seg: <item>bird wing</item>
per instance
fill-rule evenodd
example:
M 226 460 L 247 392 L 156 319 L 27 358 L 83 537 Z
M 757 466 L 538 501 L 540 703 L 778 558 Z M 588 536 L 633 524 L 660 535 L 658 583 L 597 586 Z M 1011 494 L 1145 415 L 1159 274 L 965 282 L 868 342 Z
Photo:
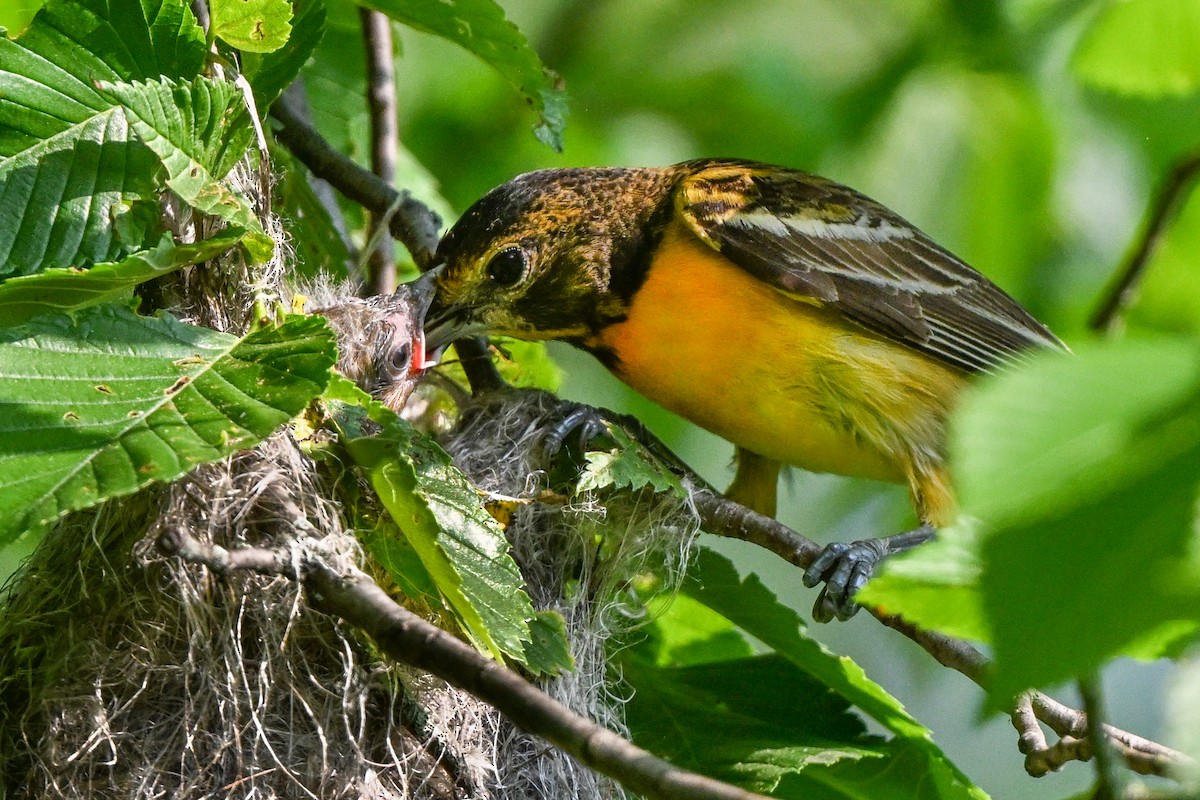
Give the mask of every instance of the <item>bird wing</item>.
M 871 199 L 837 183 L 813 175 L 750 162 L 699 162 L 679 184 L 674 197 L 677 214 L 699 238 L 760 280 L 786 294 L 818 302 L 873 330 L 969 372 L 988 371 L 1020 359 L 1031 347 L 1065 347 L 1055 335 L 994 284 L 903 219 Z

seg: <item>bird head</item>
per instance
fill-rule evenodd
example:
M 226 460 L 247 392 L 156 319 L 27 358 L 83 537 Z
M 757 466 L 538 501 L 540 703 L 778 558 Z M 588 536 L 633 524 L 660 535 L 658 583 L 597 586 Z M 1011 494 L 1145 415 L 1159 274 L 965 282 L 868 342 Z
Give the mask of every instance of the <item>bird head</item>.
M 423 279 L 432 283 L 432 301 L 425 324 L 427 346 L 433 350 L 465 335 L 494 334 L 526 339 L 556 339 L 579 342 L 612 318 L 620 316 L 622 305 L 619 288 L 613 286 L 614 267 L 633 258 L 646 241 L 648 215 L 668 194 L 668 176 L 666 170 L 590 168 L 549 170 L 524 174 L 488 193 L 468 210 L 439 244 L 435 269 Z

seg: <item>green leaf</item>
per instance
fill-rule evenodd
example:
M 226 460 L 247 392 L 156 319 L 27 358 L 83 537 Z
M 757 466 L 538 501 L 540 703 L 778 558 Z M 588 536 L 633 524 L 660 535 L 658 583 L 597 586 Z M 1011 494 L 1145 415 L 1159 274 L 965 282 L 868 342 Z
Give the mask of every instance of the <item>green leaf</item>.
M 268 53 L 281 49 L 287 42 L 292 29 L 290 22 L 292 8 L 288 0 L 209 0 L 212 32 L 226 43 L 242 51 L 258 53 Z
M 153 481 L 175 479 L 193 467 L 254 445 L 304 408 L 324 388 L 335 354 L 334 336 L 319 319 L 301 318 L 239 338 L 183 324 L 169 317 L 141 318 L 125 307 L 99 306 L 81 310 L 74 316 L 41 317 L 20 328 L 0 331 L 0 477 L 0 544 L 5 544 L 33 525 L 135 490 Z
M 1124 94 L 1153 97 L 1191 93 L 1200 89 L 1200 5 L 1193 0 L 1127 0 L 1107 3 L 1085 31 L 1073 56 L 1072 67 L 1078 79 L 1094 88 Z
M 382 566 L 407 597 L 422 600 L 432 607 L 440 607 L 440 596 L 437 586 L 412 545 L 399 531 L 393 522 L 389 520 L 364 531 L 360 529 L 358 537 L 372 558 Z
M 1190 757 L 1193 761 L 1177 766 L 1173 774 L 1183 783 L 1185 790 L 1195 794 L 1200 793 L 1200 653 L 1194 647 L 1192 651 L 1180 664 L 1171 685 L 1165 707 L 1168 711 L 1168 728 L 1166 740 Z
M 635 491 L 651 486 L 655 492 L 671 492 L 681 498 L 687 495 L 678 476 L 668 470 L 641 445 L 620 428 L 606 421 L 605 426 L 608 435 L 618 445 L 609 451 L 589 451 L 584 454 L 587 464 L 580 477 L 577 487 L 578 492 L 592 491 L 610 487 L 625 488 Z
M 263 56 L 244 54 L 243 69 L 253 89 L 256 103 L 260 114 L 265 114 L 267 109 L 294 80 L 315 51 L 325 31 L 326 9 L 323 0 L 296 0 L 291 33 L 283 47 Z
M 188 204 L 201 212 L 213 215 L 248 231 L 245 243 L 250 254 L 258 261 L 268 260 L 273 252 L 273 245 L 246 200 L 220 182 L 244 152 L 252 133 L 241 92 L 233 83 L 200 77 L 186 84 L 168 80 L 143 83 L 98 83 L 99 88 L 105 95 L 122 104 L 133 128 L 141 139 L 159 158 L 167 173 L 166 183 Z
M 21 32 L 28 26 L 37 12 L 44 4 L 44 0 L 10 0 L 0 6 L 0 27 L 8 30 L 9 34 Z
M 0 283 L 0 326 L 11 326 L 23 323 L 36 316 L 119 300 L 127 296 L 132 287 L 185 266 L 202 262 L 219 256 L 240 242 L 244 234 L 240 229 L 230 228 L 216 236 L 195 244 L 175 245 L 167 235 L 155 249 L 142 251 L 126 257 L 118 262 L 98 264 L 85 271 L 72 268 L 47 270 L 35 275 L 16 277 Z
M 951 448 L 963 511 L 989 526 L 983 546 L 983 603 L 993 635 L 996 663 L 992 700 L 998 705 L 1028 686 L 1043 686 L 1092 672 L 1107 658 L 1135 647 L 1145 655 L 1148 643 L 1179 640 L 1179 620 L 1200 620 L 1200 593 L 1186 571 L 1196 565 L 1191 555 L 1200 472 L 1200 343 L 1185 338 L 1084 345 L 1073 355 L 1046 354 L 1024 369 L 984 382 L 966 396 L 952 427 Z M 1104 620 L 1104 625 L 1080 624 L 1087 620 Z
M 754 575 L 741 580 L 729 560 L 708 550 L 702 550 L 681 591 L 712 609 L 795 665 L 801 671 L 839 697 L 852 703 L 898 737 L 912 753 L 919 755 L 921 780 L 940 787 L 934 797 L 977 798 L 985 797 L 945 756 L 932 740 L 930 731 L 906 712 L 901 704 L 873 681 L 849 658 L 836 656 L 805 634 L 805 624 L 795 611 L 781 604 Z
M 525 644 L 523 663 L 535 674 L 552 676 L 574 669 L 575 663 L 570 651 L 569 640 L 565 618 L 560 613 L 553 611 L 538 611 L 529 621 L 530 638 Z
M 688 666 L 657 666 L 634 651 L 621 653 L 622 675 L 634 690 L 624 712 L 636 742 L 677 765 L 760 792 L 773 792 L 783 777 L 816 765 L 828 765 L 845 759 L 880 758 L 880 739 L 866 736 L 864 724 L 850 712 L 847 702 L 780 655 L 752 656 Z
M 719 661 L 730 661 L 749 657 L 755 654 L 746 639 L 734 624 L 702 603 L 684 594 L 677 594 L 671 597 L 654 597 L 648 605 L 649 616 L 657 622 L 648 628 L 648 639 L 638 645 L 642 652 L 638 657 L 648 657 L 656 666 L 692 666 Z
M 442 449 L 387 409 L 341 379 L 327 401 L 347 450 L 366 476 L 465 631 L 478 648 L 498 658 L 506 655 L 519 661 L 525 657 L 534 611 L 502 530 L 484 508 L 479 494 Z
M 536 388 L 556 393 L 561 386 L 563 375 L 562 370 L 550 356 L 545 342 L 527 341 L 505 338 L 500 338 L 495 343 L 502 356 L 496 363 L 502 377 L 508 384 L 520 388 Z
M 494 68 L 523 94 L 539 115 L 541 122 L 534 128 L 535 136 L 545 144 L 561 152 L 563 127 L 565 123 L 566 101 L 559 76 L 544 66 L 519 29 L 505 17 L 503 9 L 493 0 L 370 0 L 362 5 L 380 11 L 408 26 L 445 38 L 469 51 Z
M 985 642 L 990 640 L 991 633 L 983 610 L 980 583 L 982 568 L 979 551 L 981 535 L 977 521 L 961 517 L 953 526 L 939 530 L 937 540 L 884 561 L 881 570 L 858 595 L 857 599 L 865 604 L 882 606 L 890 613 L 899 615 L 923 628 L 939 631 L 948 635 Z
M 204 63 L 204 35 L 182 0 L 109 3 L 96 0 L 50 2 L 18 40 L 0 39 L 0 187 L 0 218 L 21 223 L 0 226 L 0 276 L 33 274 L 47 267 L 65 267 L 115 259 L 146 244 L 147 214 L 143 209 L 157 202 L 153 156 L 130 132 L 124 114 L 95 90 L 96 80 L 122 81 L 195 76 Z

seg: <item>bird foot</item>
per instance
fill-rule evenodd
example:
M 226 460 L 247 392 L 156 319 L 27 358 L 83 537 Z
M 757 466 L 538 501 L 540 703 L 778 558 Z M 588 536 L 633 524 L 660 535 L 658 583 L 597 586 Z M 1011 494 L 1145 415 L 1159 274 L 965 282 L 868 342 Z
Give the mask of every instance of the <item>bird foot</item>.
M 877 566 L 884 558 L 910 549 L 934 538 L 937 532 L 930 524 L 923 524 L 919 528 L 889 537 L 858 540 L 850 543 L 832 543 L 826 546 L 809 567 L 802 578 L 804 586 L 812 588 L 824 582 L 813 608 L 813 620 L 824 624 L 834 619 L 849 620 L 860 608 L 853 598 L 873 575 Z

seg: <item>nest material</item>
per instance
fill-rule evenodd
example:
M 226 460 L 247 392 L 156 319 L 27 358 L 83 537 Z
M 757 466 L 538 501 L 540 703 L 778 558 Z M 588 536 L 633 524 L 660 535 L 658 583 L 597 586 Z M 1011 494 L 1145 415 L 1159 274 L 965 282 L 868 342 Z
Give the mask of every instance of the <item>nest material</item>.
M 0 750 L 11 796 L 46 798 L 200 798 L 217 796 L 255 798 L 607 798 L 624 796 L 619 787 L 513 727 L 491 708 L 427 675 L 379 659 L 370 644 L 342 623 L 311 609 L 294 580 L 243 573 L 219 576 L 200 566 L 161 556 L 154 542 L 167 526 L 225 547 L 255 546 L 320 552 L 327 561 L 362 563 L 362 554 L 335 500 L 335 486 L 283 431 L 255 450 L 200 469 L 173 486 L 70 518 L 48 537 L 9 594 L 0 640 L 5 703 Z M 694 523 L 679 503 L 648 495 L 628 495 L 606 503 L 522 507 L 508 530 L 536 606 L 564 614 L 577 667 L 544 687 L 560 701 L 616 730 L 622 730 L 621 700 L 607 666 L 606 639 L 639 623 L 641 607 L 625 590 L 630 577 L 644 570 L 673 575 L 682 565 Z M 527 495 L 540 485 L 541 431 L 555 411 L 555 400 L 538 393 L 516 393 L 478 406 L 466 415 L 448 443 L 468 472 L 492 491 Z

